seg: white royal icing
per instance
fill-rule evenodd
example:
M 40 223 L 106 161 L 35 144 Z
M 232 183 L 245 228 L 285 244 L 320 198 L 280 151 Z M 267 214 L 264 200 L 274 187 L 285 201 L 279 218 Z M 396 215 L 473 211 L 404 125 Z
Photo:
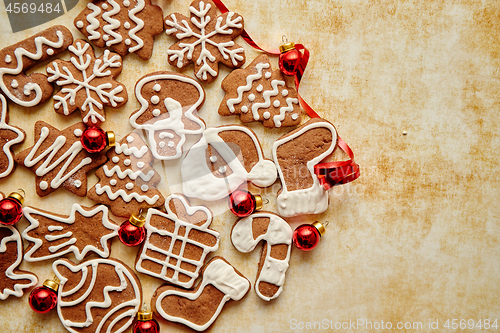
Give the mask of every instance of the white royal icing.
M 228 99 L 226 103 L 228 108 L 231 113 L 235 113 L 235 109 L 234 105 L 241 103 L 243 100 L 243 94 L 251 89 L 254 82 L 262 78 L 263 69 L 271 67 L 269 63 L 260 63 L 256 65 L 257 73 L 253 74 L 247 76 L 246 81 L 246 86 L 238 86 L 237 91 L 238 96 L 235 98 Z
M 7 158 L 8 164 L 6 170 L 0 173 L 0 178 L 3 178 L 9 175 L 12 171 L 15 165 L 13 155 L 11 149 L 13 145 L 20 143 L 24 140 L 25 136 L 23 132 L 17 128 L 9 125 L 6 121 L 7 117 L 7 102 L 4 96 L 0 94 L 1 109 L 0 122 L 0 130 L 6 130 L 13 131 L 16 135 L 16 137 L 6 142 L 3 147 L 3 152 Z
M 259 120 L 260 117 L 258 111 L 261 108 L 269 108 L 271 105 L 271 97 L 278 96 L 279 92 L 278 86 L 285 86 L 285 82 L 284 81 L 276 80 L 272 80 L 271 83 L 273 90 L 267 90 L 262 93 L 263 99 L 264 97 L 264 102 L 260 103 L 254 103 L 252 106 L 252 113 L 255 120 Z
M 15 79 L 14 78 L 11 82 L 11 87 L 15 89 L 18 88 L 19 84 L 17 80 Z
M 115 186 L 117 184 L 117 180 L 115 179 L 111 179 L 109 183 L 111 184 L 109 185 Z
M 48 188 L 48 182 L 46 181 L 41 181 L 39 184 L 40 189 L 45 190 Z
M 76 137 L 80 137 L 83 133 L 84 132 L 80 129 L 76 129 L 74 130 L 74 134 Z
M 87 15 L 86 19 L 89 23 L 89 24 L 86 29 L 86 31 L 91 35 L 87 38 L 91 41 L 92 40 L 99 39 L 101 35 L 97 30 L 100 26 L 100 21 L 95 17 L 98 17 L 101 13 L 101 9 L 100 7 L 95 5 L 91 2 L 87 4 L 88 8 L 93 11 L 93 12 L 88 15 Z
M 12 57 L 10 55 L 6 55 L 5 57 L 5 61 L 6 63 L 10 63 L 12 61 Z
M 267 301 L 277 298 L 281 294 L 285 280 L 285 274 L 289 264 L 291 250 L 292 230 L 289 224 L 284 220 L 275 214 L 263 212 L 259 212 L 253 214 L 238 221 L 235 225 L 231 233 L 231 240 L 234 246 L 238 251 L 246 253 L 253 251 L 258 243 L 263 240 L 267 243 L 267 249 L 265 258 L 260 272 L 255 283 L 255 290 L 258 296 Z M 262 217 L 270 219 L 266 233 L 258 235 L 254 240 L 253 227 L 253 219 Z M 287 257 L 283 260 L 279 260 L 271 257 L 271 246 L 280 244 L 287 244 Z M 279 287 L 278 291 L 271 297 L 266 296 L 261 293 L 259 289 L 260 282 L 264 282 L 272 284 Z
M 294 105 L 292 104 L 299 104 L 299 100 L 296 98 L 289 98 L 291 97 L 287 98 L 286 99 L 287 106 L 284 106 L 280 108 L 280 114 L 273 117 L 273 122 L 274 120 L 275 127 L 281 127 L 281 121 L 283 121 L 284 120 L 286 116 L 286 112 L 293 112 L 294 110 Z M 279 100 L 278 102 L 277 100 L 278 104 L 274 104 L 275 107 L 279 107 Z M 296 120 L 297 118 L 294 119 L 292 114 L 292 119 Z

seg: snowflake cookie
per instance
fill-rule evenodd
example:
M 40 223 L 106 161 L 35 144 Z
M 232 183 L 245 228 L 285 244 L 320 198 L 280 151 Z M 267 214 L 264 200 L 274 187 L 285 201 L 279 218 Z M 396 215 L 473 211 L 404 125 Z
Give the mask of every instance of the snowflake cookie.
M 218 63 L 220 62 L 231 68 L 241 67 L 245 62 L 245 53 L 242 47 L 234 43 L 234 39 L 241 34 L 244 28 L 243 17 L 236 13 L 230 12 L 217 16 L 216 4 L 209 0 L 194 0 L 189 7 L 190 18 L 177 13 L 165 17 L 165 30 L 168 35 L 174 34 L 179 41 L 167 50 L 169 64 L 182 68 L 186 67 L 190 62 L 194 62 L 194 71 L 197 78 L 207 83 L 214 81 L 218 75 Z
M 82 40 L 77 40 L 68 48 L 72 54 L 70 61 L 56 60 L 49 65 L 46 70 L 49 75 L 48 82 L 54 82 L 62 88 L 54 97 L 54 108 L 56 112 L 65 115 L 69 115 L 77 109 L 80 109 L 84 123 L 88 125 L 97 125 L 105 121 L 104 110 L 104 105 L 116 108 L 120 107 L 126 103 L 128 99 L 127 91 L 124 85 L 114 80 L 120 73 L 122 69 L 122 60 L 120 56 L 107 50 L 96 60 L 92 46 Z
M 88 3 L 86 7 L 74 20 L 74 24 L 89 40 L 99 47 L 110 47 L 116 52 L 123 56 L 129 53 L 136 53 L 142 60 L 148 60 L 152 56 L 154 40 L 154 36 L 160 34 L 163 30 L 163 13 L 161 8 L 155 5 L 152 5 L 151 0 L 95 0 Z
M 6 98 L 2 95 L 0 95 L 0 178 L 6 177 L 11 173 L 15 166 L 13 155 L 11 148 L 13 145 L 18 144 L 24 141 L 25 137 L 25 132 L 21 129 L 7 124 L 8 120 L 7 103 Z
M 279 69 L 273 71 L 268 57 L 264 54 L 259 56 L 248 66 L 244 69 L 239 69 L 232 72 L 222 81 L 222 89 L 227 93 L 220 105 L 218 112 L 221 116 L 240 115 L 240 120 L 244 123 L 256 121 L 261 121 L 265 127 L 277 127 L 298 125 L 301 120 L 301 110 L 297 93 L 295 87 L 289 84 Z

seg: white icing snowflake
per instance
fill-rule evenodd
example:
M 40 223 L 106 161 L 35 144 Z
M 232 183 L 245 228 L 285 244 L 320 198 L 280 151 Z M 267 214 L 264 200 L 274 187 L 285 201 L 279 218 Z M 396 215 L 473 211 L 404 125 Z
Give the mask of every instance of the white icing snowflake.
M 193 2 L 189 8 L 191 15 L 191 19 L 179 14 L 172 14 L 166 18 L 165 22 L 168 27 L 165 32 L 170 35 L 174 34 L 180 41 L 173 45 L 167 52 L 169 62 L 179 68 L 183 68 L 193 61 L 196 76 L 200 79 L 208 83 L 213 81 L 218 76 L 218 60 L 226 65 L 233 68 L 242 66 L 245 61 L 244 49 L 238 45 L 234 43 L 233 39 L 240 35 L 243 28 L 243 18 L 238 14 L 230 12 L 217 17 L 215 4 L 211 1 L 204 1 L 198 0 Z M 216 59 L 219 54 L 223 58 L 222 60 Z M 216 24 L 209 24 L 215 19 Z M 197 59 L 193 59 L 193 55 L 197 55 Z

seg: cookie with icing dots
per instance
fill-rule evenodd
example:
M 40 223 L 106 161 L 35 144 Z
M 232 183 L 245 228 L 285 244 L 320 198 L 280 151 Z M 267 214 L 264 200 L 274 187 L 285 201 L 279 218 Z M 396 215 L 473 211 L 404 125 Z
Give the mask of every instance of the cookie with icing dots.
M 124 56 L 130 53 L 134 53 L 144 60 L 148 60 L 152 55 L 154 43 L 154 36 L 160 34 L 163 30 L 163 13 L 160 7 L 152 4 L 150 0 L 95 0 L 88 3 L 86 7 L 74 20 L 75 27 L 91 42 L 100 47 L 109 47 L 121 55 Z
M 87 172 L 103 164 L 107 159 L 105 155 L 99 154 L 90 154 L 83 149 L 80 139 L 86 127 L 83 123 L 77 123 L 63 130 L 60 130 L 42 121 L 37 121 L 34 126 L 35 142 L 33 146 L 18 153 L 14 158 L 17 163 L 24 166 L 36 174 L 36 192 L 38 196 L 43 197 L 62 187 L 79 196 L 85 196 L 87 193 Z
M 104 204 L 110 207 L 112 213 L 117 216 L 128 217 L 134 213 L 139 213 L 141 209 L 145 209 L 162 206 L 165 201 L 164 196 L 155 188 L 161 180 L 160 176 L 151 165 L 153 162 L 153 156 L 148 147 L 142 139 L 137 133 L 133 132 L 126 136 L 112 149 L 107 152 L 108 162 L 96 171 L 96 175 L 100 181 L 90 189 L 87 196 L 94 201 Z
M 298 125 L 301 120 L 301 109 L 299 102 L 298 95 L 293 83 L 285 77 L 279 69 L 273 71 L 271 64 L 267 55 L 263 54 L 253 60 L 253 62 L 244 69 L 238 69 L 230 73 L 222 82 L 222 88 L 226 94 L 219 107 L 218 113 L 223 116 L 239 115 L 242 122 L 247 123 L 256 121 L 260 121 L 266 127 L 275 128 Z
M 64 52 L 73 41 L 73 37 L 70 31 L 64 26 L 58 25 L 47 29 L 24 40 L 0 50 L 0 89 L 5 96 L 13 102 L 24 107 L 32 107 L 40 104 L 44 102 L 52 96 L 53 90 L 52 84 L 48 80 L 46 75 L 39 73 L 33 73 L 26 76 L 25 72 L 40 63 L 60 53 Z
M 8 110 L 7 101 L 5 97 L 0 94 L 0 156 L 0 178 L 7 177 L 13 170 L 15 166 L 13 154 L 11 148 L 12 146 L 23 142 L 26 136 L 25 132 L 21 128 L 13 126 L 7 124 L 9 119 L 8 116 Z
M 188 136 L 201 135 L 205 127 L 205 123 L 198 115 L 198 111 L 203 105 L 205 98 L 205 91 L 198 81 L 185 75 L 167 71 L 148 74 L 140 79 L 137 83 L 135 89 L 135 96 L 142 106 L 130 116 L 130 124 L 137 129 L 146 130 L 150 148 L 156 159 L 167 160 L 179 159 L 182 154 Z

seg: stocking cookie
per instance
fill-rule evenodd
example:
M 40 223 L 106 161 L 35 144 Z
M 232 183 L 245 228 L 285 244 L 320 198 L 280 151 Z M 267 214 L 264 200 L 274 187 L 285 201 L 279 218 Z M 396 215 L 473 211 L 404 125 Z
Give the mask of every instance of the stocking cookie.
M 245 123 L 256 121 L 261 121 L 265 127 L 277 127 L 298 125 L 301 120 L 300 116 L 301 112 L 297 92 L 294 86 L 288 85 L 283 74 L 278 70 L 273 71 L 267 55 L 263 54 L 254 59 L 251 64 L 244 69 L 238 69 L 230 73 L 222 82 L 222 87 L 226 94 L 219 107 L 218 113 L 223 116 L 239 115 L 242 122 Z
M 94 44 L 99 47 L 110 47 L 120 55 L 124 56 L 130 53 L 136 53 L 142 60 L 147 60 L 151 57 L 153 50 L 154 36 L 160 34 L 163 30 L 163 16 L 162 9 L 156 5 L 152 5 L 151 0 L 95 0 L 88 3 L 86 8 L 75 18 L 74 25 Z
M 46 70 L 49 75 L 48 82 L 55 82 L 62 89 L 53 97 L 55 111 L 60 114 L 68 115 L 78 109 L 81 111 L 83 121 L 87 126 L 98 125 L 105 120 L 104 105 L 116 108 L 120 107 L 126 103 L 128 98 L 126 89 L 124 85 L 114 80 L 121 71 L 122 67 L 121 57 L 117 54 L 105 50 L 101 56 L 96 60 L 92 46 L 79 38 L 69 48 L 71 55 L 70 61 L 56 60 L 49 65 Z
M 187 196 L 209 201 L 219 200 L 227 196 L 248 180 L 257 186 L 264 187 L 272 185 L 277 177 L 275 164 L 271 161 L 264 158 L 260 144 L 254 132 L 245 126 L 230 125 L 206 129 L 202 137 L 190 150 L 182 162 L 181 167 L 182 185 L 183 193 Z
M 167 50 L 169 64 L 182 68 L 193 62 L 196 77 L 206 83 L 210 83 L 218 77 L 218 63 L 220 62 L 231 68 L 241 67 L 245 62 L 244 49 L 232 41 L 242 33 L 244 25 L 242 15 L 230 12 L 217 16 L 216 5 L 210 0 L 194 0 L 189 7 L 190 18 L 177 13 L 165 17 L 165 30 L 168 35 L 174 34 L 179 41 Z
M 246 253 L 253 251 L 260 241 L 264 241 L 255 284 L 255 290 L 258 296 L 264 300 L 269 301 L 276 298 L 281 294 L 285 280 L 285 274 L 289 264 L 293 231 L 287 222 L 277 215 L 269 212 L 258 212 L 236 222 L 231 233 L 231 240 L 234 246 L 238 251 Z
M 13 145 L 18 144 L 24 141 L 25 137 L 25 132 L 21 129 L 7 124 L 8 120 L 7 102 L 4 96 L 0 94 L 1 113 L 0 118 L 0 178 L 7 177 L 13 170 L 15 166 L 13 155 L 11 148 Z
M 146 239 L 137 257 L 135 269 L 139 272 L 156 277 L 185 288 L 191 288 L 208 254 L 217 250 L 219 243 L 219 233 L 208 228 L 212 221 L 212 214 L 208 208 L 201 206 L 190 206 L 186 199 L 181 195 L 172 194 L 167 200 L 165 206 L 167 214 L 155 209 L 148 209 L 145 226 L 147 233 Z
M 35 145 L 15 155 L 15 161 L 23 165 L 36 174 L 36 193 L 41 197 L 46 196 L 62 186 L 71 192 L 79 196 L 85 196 L 87 192 L 87 178 L 86 173 L 102 164 L 106 161 L 106 156 L 99 154 L 89 154 L 83 149 L 80 138 L 86 127 L 83 123 L 78 123 L 61 131 L 50 125 L 42 121 L 35 122 Z
M 151 165 L 153 161 L 153 157 L 149 149 L 139 135 L 133 132 L 121 140 L 114 148 L 109 150 L 107 154 L 109 161 L 95 172 L 100 181 L 89 190 L 88 197 L 94 201 L 108 205 L 115 216 L 128 217 L 133 213 L 138 213 L 141 209 L 145 209 L 153 207 L 158 207 L 164 204 L 164 198 L 160 192 L 155 187 L 161 180 L 160 176 Z
M 53 87 L 48 81 L 46 76 L 40 73 L 35 73 L 28 75 L 24 73 L 37 64 L 46 60 L 66 50 L 69 45 L 74 41 L 71 32 L 64 26 L 58 25 L 45 30 L 20 42 L 5 48 L 0 51 L 0 88 L 5 96 L 15 103 L 25 107 L 32 107 L 44 102 L 52 95 Z
M 182 154 L 187 135 L 197 135 L 202 133 L 205 128 L 204 122 L 197 114 L 197 110 L 203 105 L 205 98 L 205 91 L 196 80 L 184 75 L 172 72 L 156 72 L 147 75 L 140 79 L 136 85 L 135 91 L 136 97 L 141 105 L 141 109 L 133 113 L 130 117 L 130 123 L 135 129 L 147 130 L 149 144 L 154 157 L 163 160 L 178 159 Z
M 23 214 L 30 224 L 22 233 L 22 237 L 30 243 L 23 258 L 29 262 L 33 262 L 51 259 L 63 256 L 69 253 L 73 253 L 78 261 L 93 253 L 105 258 L 109 257 L 112 238 L 118 235 L 119 226 L 108 218 L 108 208 L 103 205 L 91 207 L 83 207 L 76 203 L 71 207 L 71 212 L 69 216 L 65 216 L 30 207 L 23 207 Z
M 214 257 L 206 264 L 201 273 L 202 277 L 200 283 L 193 290 L 187 290 L 169 285 L 165 285 L 158 288 L 155 292 L 151 301 L 151 306 L 160 316 L 169 321 L 181 323 L 197 331 L 203 331 L 209 328 L 214 322 L 222 310 L 225 303 L 231 300 L 239 301 L 245 296 L 250 288 L 250 282 L 228 262 L 221 257 Z
M 282 184 L 282 189 L 278 191 L 277 204 L 279 215 L 288 217 L 306 214 L 318 214 L 324 212 L 328 206 L 328 192 L 323 188 L 314 172 L 314 166 L 330 155 L 333 151 L 337 142 L 337 133 L 335 127 L 328 121 L 318 118 L 313 118 L 303 125 L 278 139 L 273 146 L 273 158 L 277 166 L 279 176 Z
M 62 323 L 69 332 L 87 333 L 102 332 L 115 333 L 124 332 L 131 324 L 142 302 L 142 291 L 140 282 L 133 270 L 119 260 L 111 259 L 92 259 L 77 265 L 66 259 L 61 259 L 54 262 L 52 268 L 60 282 L 57 303 L 57 312 Z

